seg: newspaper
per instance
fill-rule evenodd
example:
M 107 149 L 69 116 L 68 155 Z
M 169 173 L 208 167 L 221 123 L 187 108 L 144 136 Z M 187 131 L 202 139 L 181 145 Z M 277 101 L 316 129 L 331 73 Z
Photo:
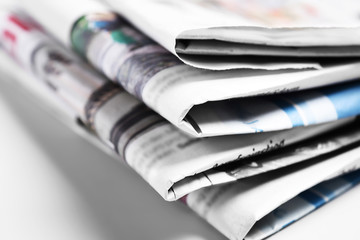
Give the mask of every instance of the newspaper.
M 183 199 L 186 204 L 208 222 L 231 240 L 254 239 L 261 239 L 290 224 L 287 220 L 296 220 L 328 200 L 325 194 L 325 190 L 329 195 L 336 195 L 351 187 L 351 185 L 359 182 L 359 172 L 356 173 L 355 178 L 348 177 L 343 178 L 340 182 L 345 189 L 339 189 L 339 192 L 331 192 L 327 189 L 317 187 L 318 192 L 317 199 L 306 198 L 311 192 L 300 193 L 308 189 L 321 182 L 329 179 L 360 168 L 360 148 L 358 147 L 343 153 L 334 155 L 325 160 L 321 160 L 314 163 L 306 162 L 300 165 L 294 166 L 291 172 L 288 168 L 286 171 L 276 171 L 269 174 L 260 175 L 255 178 L 248 178 L 232 184 L 212 187 L 193 192 Z M 283 219 L 286 224 L 269 229 L 268 221 L 270 216 L 264 217 L 281 206 L 282 211 L 287 207 L 285 214 L 291 214 L 290 219 Z M 299 206 L 298 213 L 295 209 L 289 209 L 289 205 L 282 205 L 299 194 L 300 198 L 311 203 L 306 206 Z M 291 204 L 298 203 L 299 199 L 295 198 Z M 261 219 L 266 218 L 264 223 Z M 345 180 L 348 184 L 341 182 Z M 315 202 L 316 199 L 321 202 Z M 254 227 L 253 231 L 249 232 Z
M 254 225 L 246 237 L 248 239 L 259 239 L 274 233 L 305 214 L 324 203 L 332 199 L 346 190 L 350 188 L 349 183 L 350 182 L 354 184 L 358 182 L 358 172 L 354 172 L 353 174 L 329 182 L 323 183 L 310 190 L 311 192 L 320 193 L 323 198 L 322 200 L 318 201 L 316 206 L 309 201 L 302 201 L 303 199 L 308 200 L 306 192 L 299 195 L 290 201 L 283 204 L 267 215 Z M 46 105 L 48 111 L 51 110 L 58 120 L 59 118 L 78 133 L 101 149 L 102 149 L 114 156 L 105 146 L 88 131 L 76 124 L 73 116 L 71 116 L 64 105 L 59 106 L 59 101 L 54 98 L 55 96 L 49 89 L 42 85 L 38 84 L 34 84 L 33 80 L 24 72 L 20 71 L 16 71 L 15 78 L 2 74 L 2 80 L 7 80 L 12 84 L 16 84 L 18 80 L 23 79 L 19 86 L 14 85 L 14 93 L 23 95 L 26 100 L 30 99 L 28 95 L 29 93 L 36 94 L 31 96 L 31 100 L 34 100 L 34 104 L 40 107 Z M 5 61 L 1 68 L 7 67 L 12 70 L 14 66 L 10 63 Z M 28 91 L 20 92 L 19 91 L 25 87 Z M 4 56 L 0 53 L 0 59 L 4 61 Z M 349 168 L 344 170 L 353 170 L 357 167 L 353 169 Z M 272 228 L 268 228 L 270 224 Z M 288 205 L 292 206 L 290 209 Z M 294 206 L 296 203 L 296 209 Z M 343 181 L 345 178 L 346 182 Z
M 97 12 L 83 16 L 83 12 L 78 13 L 78 21 L 73 23 L 72 32 L 65 35 L 70 39 L 75 50 L 84 57 L 95 67 L 113 81 L 121 85 L 127 90 L 173 124 L 193 136 L 200 137 L 272 131 L 321 123 L 355 115 L 359 113 L 356 86 L 350 85 L 346 86 L 342 89 L 335 88 L 332 93 L 325 93 L 321 91 L 300 92 L 296 95 L 282 95 L 275 98 L 259 96 L 297 91 L 357 79 L 360 74 L 359 62 L 349 62 L 345 64 L 322 63 L 323 70 L 279 70 L 275 71 L 253 70 L 212 71 L 196 69 L 181 63 L 178 59 L 130 25 L 120 17 L 107 11 L 101 12 L 101 8 Z M 51 12 L 64 10 L 62 17 L 66 17 L 66 8 L 73 8 L 66 0 L 58 10 L 54 4 L 44 3 L 45 11 L 39 12 L 34 4 L 24 2 L 23 6 L 43 23 L 45 27 L 53 32 L 58 38 L 68 42 L 58 29 L 70 29 L 70 26 L 62 26 L 60 18 Z M 350 87 L 352 91 L 353 108 L 342 116 L 332 96 L 346 92 L 348 97 Z M 68 19 L 75 19 L 74 14 L 69 14 Z M 84 3 L 95 0 L 82 0 L 78 3 Z M 231 102 L 226 100 L 240 98 Z M 87 4 L 81 7 L 86 8 Z M 40 2 L 44 0 L 35 0 Z
M 18 11 L 0 11 L 0 30 L 3 34 L 0 37 L 1 44 L 6 51 L 16 59 L 18 63 L 34 74 L 37 78 L 43 80 L 36 83 L 45 86 L 74 113 L 81 122 L 90 129 L 108 146 L 121 156 L 119 157 L 126 162 L 136 171 L 162 196 L 167 200 L 175 200 L 180 197 L 175 194 L 171 187 L 178 182 L 188 177 L 230 162 L 241 161 L 248 156 L 252 156 L 272 151 L 312 137 L 344 125 L 352 121 L 351 119 L 340 120 L 333 123 L 304 128 L 297 128 L 292 130 L 258 134 L 242 135 L 197 139 L 183 133 L 118 86 L 107 81 L 88 67 L 84 63 L 45 34 L 42 28 L 23 13 Z M 182 193 L 186 194 L 193 190 L 190 184 L 186 191 L 182 185 Z M 19 81 L 28 81 L 28 79 L 19 79 Z
M 358 16 L 360 8 L 357 0 L 349 0 L 342 2 L 340 11 L 336 0 L 319 1 L 303 0 L 298 1 L 288 0 L 281 1 L 241 0 L 188 0 L 184 1 L 164 0 L 137 0 L 124 2 L 116 0 L 100 0 L 106 2 L 142 30 L 186 63 L 197 67 L 211 69 L 229 69 L 239 67 L 239 65 L 231 65 L 231 56 L 235 56 L 238 63 L 247 63 L 256 59 L 266 59 L 275 61 L 280 57 L 284 57 L 289 62 L 298 60 L 304 57 L 358 57 L 360 53 L 360 48 L 358 40 L 360 36 L 360 20 Z

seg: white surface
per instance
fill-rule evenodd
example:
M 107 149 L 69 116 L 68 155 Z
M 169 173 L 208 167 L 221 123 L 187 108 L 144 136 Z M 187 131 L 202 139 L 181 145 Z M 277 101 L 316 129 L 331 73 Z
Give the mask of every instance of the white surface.
M 0 167 L 0 185 L 1 189 L 0 208 L 0 239 L 9 240 L 40 240 L 45 239 L 58 240 L 93 240 L 132 239 L 136 240 L 189 239 L 202 240 L 225 239 L 222 235 L 180 203 L 168 203 L 163 200 L 135 173 L 124 165 L 116 161 L 73 132 L 34 104 L 30 97 L 0 79 Z M 358 187 L 272 237 L 273 240 L 290 239 L 359 239 L 360 233 L 357 220 L 360 215 L 360 187 Z

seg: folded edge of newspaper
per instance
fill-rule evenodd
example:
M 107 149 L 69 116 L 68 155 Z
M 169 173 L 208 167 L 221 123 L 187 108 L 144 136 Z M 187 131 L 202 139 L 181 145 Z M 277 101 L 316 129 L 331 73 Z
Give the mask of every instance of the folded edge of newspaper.
M 231 184 L 212 187 L 193 192 L 183 199 L 187 205 L 227 237 L 233 240 L 242 240 L 254 225 L 258 221 L 277 208 L 302 192 L 312 187 L 321 182 L 360 168 L 360 148 L 358 147 L 344 153 L 330 157 L 325 160 L 310 164 L 305 162 L 304 164 L 293 167 L 293 173 L 288 170 L 284 171 L 276 171 L 269 174 L 260 175 L 255 178 L 250 178 Z
M 229 163 L 213 169 L 205 171 L 196 175 L 187 177 L 175 183 L 170 190 L 177 196 L 176 198 L 182 197 L 191 192 L 206 187 L 235 181 L 282 168 L 305 161 L 311 161 L 321 157 L 343 151 L 352 147 L 360 144 L 360 136 L 359 119 L 354 122 L 335 130 L 330 131 L 326 134 L 286 147 L 278 151 L 271 152 L 267 154 L 262 154 L 257 156 L 247 157 L 242 161 L 237 161 L 233 163 Z
M 355 0 L 343 4 L 344 8 L 340 14 L 330 3 L 325 4 L 304 0 L 295 2 L 283 1 L 277 4 L 269 4 L 257 1 L 248 2 L 218 1 L 192 1 L 170 2 L 138 0 L 121 3 L 116 0 L 103 0 L 127 18 L 139 28 L 181 59 L 187 64 L 197 67 L 209 69 L 230 69 L 240 67 L 225 57 L 218 59 L 218 55 L 228 56 L 238 54 L 238 61 L 248 62 L 248 56 L 269 55 L 273 54 L 277 56 L 279 52 L 272 51 L 272 46 L 282 47 L 284 55 L 293 57 L 286 60 L 290 62 L 302 55 L 309 57 L 334 56 L 360 56 L 358 39 L 360 35 L 358 15 L 359 7 Z M 254 52 L 242 44 L 253 45 Z M 144 12 L 137 6 L 142 6 L 149 10 Z M 264 48 L 260 52 L 258 46 Z M 192 51 L 186 51 L 189 46 Z M 231 47 L 225 48 L 228 43 Z
M 267 215 L 254 225 L 254 226 L 250 231 L 245 238 L 245 240 L 258 240 L 263 239 L 279 231 L 308 214 L 314 211 L 330 201 L 354 187 L 360 182 L 360 171 L 358 170 L 321 183 L 312 188 L 301 193 L 289 201 L 283 204 Z

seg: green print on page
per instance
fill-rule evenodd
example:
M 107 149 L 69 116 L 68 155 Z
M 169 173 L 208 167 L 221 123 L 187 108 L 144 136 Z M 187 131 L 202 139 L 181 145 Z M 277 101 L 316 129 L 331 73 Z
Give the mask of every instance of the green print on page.
M 71 32 L 71 40 L 74 50 L 85 58 L 87 47 L 92 38 L 101 31 L 107 31 L 115 42 L 128 45 L 136 43 L 136 40 L 128 34 L 120 27 L 124 25 L 121 19 L 116 15 L 112 13 L 99 13 L 95 14 L 91 14 L 82 17 L 75 23 Z
M 111 34 L 113 40 L 119 43 L 126 44 L 130 44 L 135 43 L 135 40 L 131 37 L 126 35 L 120 30 L 116 30 L 109 33 Z
M 87 17 L 81 17 L 74 25 L 72 30 L 71 33 L 71 42 L 74 50 L 83 57 L 85 57 L 87 44 L 91 38 L 92 32 L 89 28 L 88 26 L 88 22 L 86 18 Z

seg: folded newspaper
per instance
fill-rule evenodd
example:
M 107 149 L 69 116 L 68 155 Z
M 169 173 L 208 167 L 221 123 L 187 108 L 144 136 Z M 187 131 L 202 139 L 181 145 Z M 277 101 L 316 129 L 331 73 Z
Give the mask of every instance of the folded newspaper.
M 332 183 L 325 183 L 317 186 L 309 191 L 302 193 L 301 192 L 325 180 L 342 174 L 350 170 L 352 171 L 360 168 L 359 147 L 354 149 L 311 164 L 306 163 L 301 165 L 293 166 L 291 170 L 277 171 L 252 178 L 245 179 L 236 183 L 208 188 L 191 193 L 184 200 L 186 204 L 217 229 L 230 239 L 236 240 L 247 239 L 260 240 L 276 232 L 302 217 L 349 188 L 360 181 L 360 171 L 336 180 Z
M 116 152 L 158 192 L 167 200 L 175 200 L 194 190 L 213 184 L 234 181 L 238 178 L 237 173 L 237 165 L 232 171 L 222 170 L 225 174 L 214 174 L 207 171 L 230 162 L 241 162 L 248 157 L 258 155 L 276 150 L 353 122 L 352 118 L 341 120 L 326 124 L 309 127 L 269 133 L 230 136 L 199 139 L 193 138 L 183 133 L 122 89 L 108 81 L 88 67 L 78 58 L 58 44 L 43 31 L 41 27 L 24 13 L 17 11 L 0 11 L 0 32 L 0 42 L 4 49 L 16 59 L 18 63 L 34 74 L 37 78 L 43 80 L 33 83 L 46 86 L 65 104 L 77 118 L 96 133 L 103 142 Z M 332 151 L 358 141 L 356 134 L 347 136 L 343 135 L 345 140 L 340 140 L 342 135 L 334 134 L 334 141 L 340 143 L 335 147 L 331 144 L 324 148 L 324 152 L 314 149 L 314 152 L 302 158 L 297 155 L 291 157 L 293 150 L 285 153 L 283 163 L 267 168 L 270 170 L 296 162 L 305 160 L 322 153 Z M 213 180 L 207 181 L 206 175 Z M 271 159 L 265 166 L 271 165 Z
M 316 185 L 323 181 L 360 168 L 359 129 L 357 121 L 345 121 L 319 126 L 283 131 L 284 140 L 270 150 L 274 143 L 272 139 L 267 142 L 268 148 L 248 154 L 252 158 L 247 159 L 243 155 L 239 156 L 239 165 L 222 165 L 216 169 L 220 172 L 228 172 L 228 181 L 270 170 L 283 168 L 227 185 L 215 186 L 190 193 L 181 199 L 191 208 L 230 239 L 263 239 L 302 217 L 352 187 L 360 181 L 360 173 L 356 171 L 336 179 Z M 0 40 L 3 47 L 22 65 L 34 74 L 41 81 L 37 81 L 18 69 L 13 73 L 19 84 L 35 94 L 34 98 L 40 99 L 40 103 L 47 105 L 62 119 L 71 119 L 75 126 L 75 120 L 79 119 L 94 130 L 104 142 L 109 142 L 107 128 L 115 121 L 120 120 L 120 124 L 113 127 L 122 128 L 120 133 L 129 136 L 135 132 L 128 131 L 135 126 L 130 126 L 128 121 L 121 121 L 127 115 L 126 110 L 138 105 L 137 101 L 118 87 L 108 83 L 74 56 L 45 35 L 40 26 L 21 13 L 1 12 L 0 30 L 2 34 Z M 211 161 L 211 154 L 207 155 L 207 147 L 217 148 L 211 153 L 222 156 L 220 144 L 230 147 L 241 145 L 241 141 L 252 141 L 252 136 L 270 136 L 275 133 L 256 134 L 244 136 L 216 137 L 213 145 L 207 143 L 209 139 L 202 140 L 188 137 L 172 127 L 170 133 L 175 136 L 186 136 L 190 145 L 202 141 L 199 151 L 204 154 L 204 161 Z M 288 138 L 303 138 L 295 135 L 309 135 L 305 139 L 338 126 L 344 125 L 343 128 L 289 147 L 273 156 L 270 152 L 284 146 Z M 135 138 L 143 138 L 143 145 L 136 147 L 139 154 L 160 137 L 147 128 L 147 133 L 142 133 Z M 100 146 L 98 141 L 90 131 L 81 131 L 83 136 Z M 168 148 L 166 134 L 162 134 L 164 146 L 154 146 L 169 152 L 174 150 Z M 2 64 L 1 68 L 14 67 L 1 53 Z M 184 151 L 182 157 L 184 162 L 195 155 L 195 147 L 192 153 Z M 180 161 L 175 161 L 173 166 L 182 172 Z M 253 157 L 267 153 L 261 160 Z M 145 157 L 152 158 L 152 152 L 148 151 Z M 131 145 L 140 143 L 133 139 Z M 104 93 L 99 95 L 100 88 Z M 152 116 L 160 117 L 153 112 Z M 165 174 L 161 170 L 158 175 Z M 189 161 L 187 168 L 192 165 Z M 302 192 L 312 187 L 309 191 Z M 232 146 L 230 140 L 234 141 Z
M 256 223 L 246 236 L 245 239 L 253 240 L 262 239 L 267 237 L 286 227 L 301 218 L 327 203 L 346 191 L 359 184 L 360 178 L 360 172 L 356 171 L 333 180 L 330 180 L 319 184 L 312 188 L 301 193 L 294 198 L 280 206 Z
M 281 171 L 235 183 L 202 190 L 190 194 L 181 200 L 215 227 L 231 239 L 242 239 L 243 235 L 247 239 L 262 239 L 280 230 L 356 185 L 360 179 L 360 171 L 351 172 L 359 168 L 359 148 L 351 148 L 313 161 L 312 164 L 306 163 Z M 16 71 L 15 78 L 4 74 L 1 80 L 10 80 L 9 84 L 13 84 L 14 93 L 23 96 L 24 101 L 31 99 L 36 107 L 47 107 L 46 109 L 82 136 L 100 148 L 109 153 L 108 149 L 88 131 L 78 125 L 74 120 L 77 116 L 71 114 L 66 105 L 60 103 L 55 95 L 44 85 L 34 83 L 32 79 L 22 71 Z M 351 173 L 336 179 L 321 183 L 306 191 L 302 191 L 322 181 L 347 172 Z M 12 65 L 7 62 L 0 69 L 7 67 L 14 69 Z M 29 92 L 20 92 L 24 88 Z M 4 56 L 0 54 L 2 61 Z
M 302 0 L 265 1 L 261 0 L 191 0 L 180 1 L 168 0 L 134 0 L 130 1 L 108 0 L 100 0 L 108 3 L 117 11 L 134 23 L 135 25 L 185 62 L 193 66 L 210 69 L 227 69 L 239 67 L 263 68 L 262 62 L 265 56 L 268 61 L 281 61 L 291 63 L 304 58 L 335 57 L 360 57 L 360 44 L 358 40 L 360 36 L 360 21 L 359 17 L 360 7 L 357 0 L 347 0 L 341 2 L 341 11 L 339 11 L 339 2 L 335 0 L 320 1 Z
M 342 87 L 317 90 L 301 91 L 295 95 L 279 94 L 275 97 L 269 95 L 296 91 L 358 79 L 360 75 L 360 63 L 354 60 L 339 64 L 330 60 L 322 61 L 318 70 L 279 70 L 275 71 L 249 70 L 213 71 L 196 69 L 181 63 L 177 58 L 155 43 L 120 17 L 110 12 L 100 3 L 93 0 L 77 0 L 78 8 L 73 6 L 74 2 L 67 0 L 56 3 L 43 0 L 34 0 L 47 11 L 39 10 L 33 2 L 24 1 L 22 5 L 38 19 L 50 31 L 64 43 L 71 42 L 75 50 L 84 57 L 95 67 L 110 79 L 119 84 L 173 124 L 193 136 L 200 137 L 273 131 L 327 122 L 359 114 L 359 81 Z M 349 103 L 354 107 L 344 115 L 340 107 L 340 101 L 345 95 Z

